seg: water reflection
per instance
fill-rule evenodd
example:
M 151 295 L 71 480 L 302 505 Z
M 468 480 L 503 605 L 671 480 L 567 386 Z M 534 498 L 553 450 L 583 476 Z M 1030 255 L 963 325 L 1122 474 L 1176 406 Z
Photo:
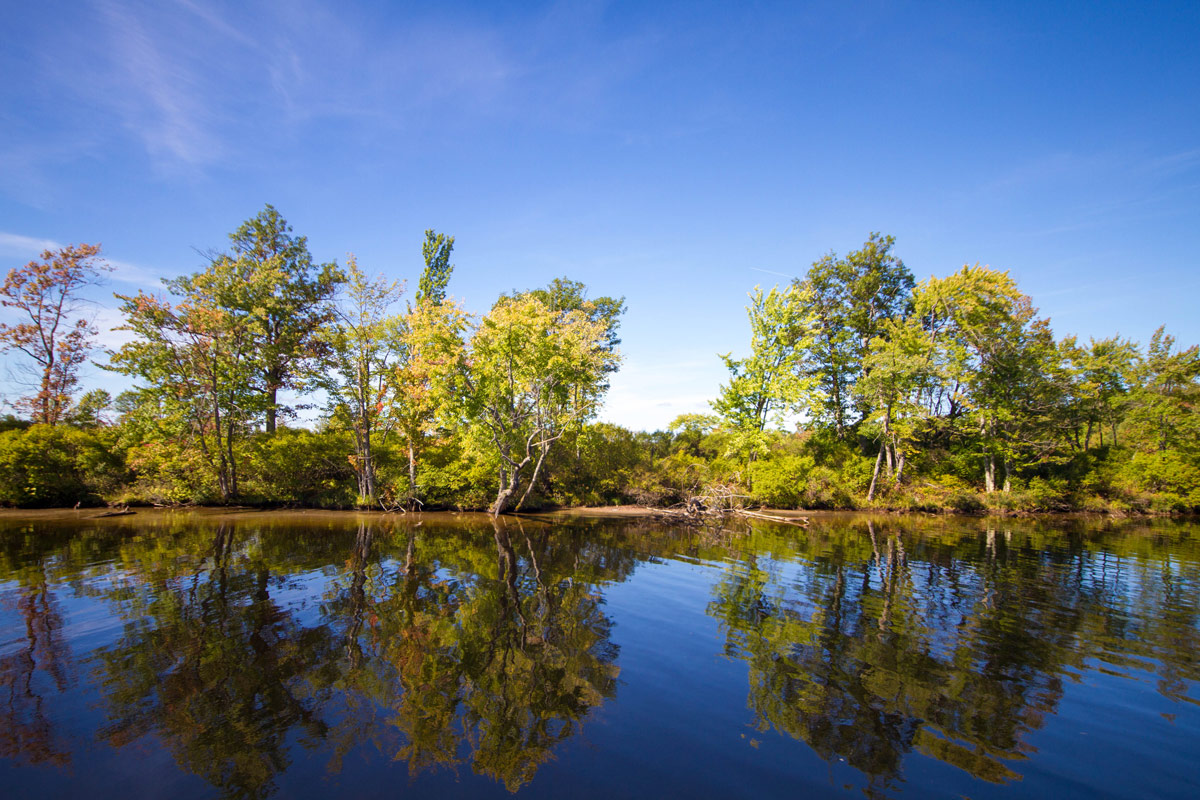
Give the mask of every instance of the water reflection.
M 71 683 L 70 656 L 62 630 L 63 620 L 56 597 L 50 589 L 44 559 L 38 558 L 4 576 L 17 585 L 0 593 L 0 609 L 17 618 L 14 637 L 5 636 L 4 648 L 0 653 L 0 757 L 31 764 L 47 763 L 62 766 L 70 763 L 70 747 L 56 731 L 46 711 L 47 697 L 63 693 Z
M 218 525 L 200 569 L 177 573 L 159 571 L 150 591 L 139 590 L 145 576 L 136 573 L 113 585 L 112 597 L 125 621 L 124 632 L 114 644 L 101 648 L 95 655 L 109 720 L 99 732 L 100 739 L 119 747 L 152 734 L 167 745 L 182 768 L 206 779 L 229 797 L 264 797 L 272 791 L 275 776 L 289 765 L 289 734 L 298 733 L 301 746 L 312 747 L 323 738 L 327 728 L 319 714 L 324 695 L 312 681 L 329 660 L 335 644 L 327 626 L 308 626 L 271 598 L 271 587 L 282 585 L 265 554 L 238 545 L 233 526 Z
M 419 543 L 413 529 L 405 533 L 404 558 L 387 563 L 372 555 L 373 532 L 361 524 L 345 577 L 332 583 L 321 609 L 331 627 L 343 627 L 344 666 L 334 673 L 351 713 L 336 736 L 338 756 L 367 737 L 385 754 L 407 762 L 411 774 L 468 760 L 475 773 L 492 777 L 514 792 L 530 780 L 558 743 L 570 737 L 592 708 L 615 696 L 618 652 L 594 587 L 556 569 L 564 563 L 549 553 L 550 535 L 544 526 L 534 535 L 496 523 L 492 533 L 494 551 L 489 564 L 471 539 Z M 472 572 L 455 570 L 465 559 Z
M 57 745 L 35 684 L 59 685 L 65 680 L 61 622 L 42 564 L 58 560 L 59 577 L 104 603 L 121 621 L 120 634 L 87 657 L 102 696 L 107 720 L 95 735 L 117 749 L 152 737 L 169 749 L 180 768 L 205 779 L 227 797 L 266 797 L 300 749 L 328 748 L 333 773 L 349 750 L 368 741 L 387 758 L 407 762 L 410 774 L 463 764 L 515 791 L 577 730 L 590 711 L 615 695 L 619 670 L 610 621 L 603 613 L 596 580 L 620 580 L 635 562 L 577 539 L 565 549 L 547 526 L 470 525 L 428 533 L 414 526 L 360 522 L 350 540 L 341 529 L 321 532 L 221 523 L 212 526 L 185 522 L 128 536 L 95 530 L 105 557 L 90 566 L 69 563 L 62 549 L 53 557 L 39 554 L 18 573 L 23 583 L 3 594 L 28 621 L 28 644 L 0 662 L 7 690 L 5 756 L 66 762 L 70 747 Z M 35 550 L 61 543 L 35 536 L 24 542 Z M 347 556 L 342 564 L 324 557 L 338 550 Z M 320 598 L 315 609 L 303 600 L 311 592 Z
M 1152 682 L 1161 698 L 1195 715 L 1200 667 L 1200 534 L 1195 526 L 1166 524 L 1124 526 L 947 520 L 828 518 L 806 531 L 760 526 L 720 535 L 665 529 L 647 522 L 554 524 L 473 517 L 287 519 L 257 516 L 209 520 L 176 513 L 102 524 L 0 523 L 0 757 L 11 766 L 68 768 L 76 754 L 98 746 L 120 759 L 162 747 L 180 770 L 203 779 L 222 797 L 259 798 L 278 793 L 289 770 L 303 762 L 336 777 L 352 753 L 405 767 L 409 777 L 479 775 L 513 793 L 532 782 L 599 708 L 617 699 L 620 680 L 660 684 L 670 678 L 620 672 L 619 632 L 604 595 L 649 562 L 675 569 L 698 564 L 709 598 L 706 610 L 720 637 L 713 647 L 743 666 L 748 722 L 804 745 L 826 762 L 853 767 L 869 797 L 901 793 L 911 761 L 922 756 L 999 787 L 1023 778 L 1036 751 L 1031 740 L 1058 712 L 1071 685 L 1096 672 Z M 689 731 L 681 747 L 707 747 L 727 732 L 716 727 Z M 696 763 L 693 789 L 703 792 L 706 764 Z M 682 672 L 711 669 L 691 662 L 671 665 Z M 616 734 L 640 742 L 639 730 L 621 728 Z M 89 730 L 80 719 L 102 715 Z
M 726 654 L 745 660 L 749 669 L 749 707 L 759 730 L 772 729 L 805 742 L 825 760 L 843 759 L 868 777 L 868 795 L 885 794 L 902 779 L 904 758 L 914 750 L 997 784 L 1020 778 L 1020 761 L 1029 755 L 1028 734 L 1041 727 L 1063 697 L 1064 680 L 1076 679 L 1093 662 L 1158 670 L 1160 691 L 1172 699 L 1196 703 L 1187 693 L 1198 678 L 1200 575 L 1195 540 L 1189 533 L 1183 560 L 1164 547 L 1158 558 L 1129 558 L 1128 552 L 1145 548 L 1147 541 L 988 528 L 973 536 L 939 537 L 894 521 L 881 529 L 870 521 L 829 526 L 784 546 L 769 533 L 732 542 L 736 554 L 716 587 L 708 612 L 722 621 Z

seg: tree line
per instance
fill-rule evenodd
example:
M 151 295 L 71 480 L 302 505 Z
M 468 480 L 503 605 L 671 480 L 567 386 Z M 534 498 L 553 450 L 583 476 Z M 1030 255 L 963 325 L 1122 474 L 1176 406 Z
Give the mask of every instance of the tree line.
M 828 253 L 787 286 L 750 292 L 750 354 L 721 356 L 730 374 L 705 414 L 683 414 L 666 431 L 640 432 L 594 420 L 617 366 L 622 298 L 589 298 L 585 285 L 562 277 L 541 288 L 501 294 L 486 314 L 471 315 L 449 293 L 454 237 L 426 230 L 416 293 L 406 300 L 403 284 L 367 272 L 352 255 L 344 265 L 315 263 L 306 243 L 270 205 L 232 232 L 228 248 L 205 253 L 205 269 L 165 282 L 165 293 L 116 294 L 130 342 L 106 353 L 98 366 L 128 376 L 134 387 L 114 399 L 98 389 L 74 398 L 95 331 L 82 306 L 81 289 L 99 282 L 106 268 L 96 245 L 69 245 L 9 272 L 0 300 L 19 321 L 0 325 L 0 347 L 23 354 L 30 394 L 18 401 L 0 436 L 0 503 L 49 506 L 79 502 L 232 502 L 339 507 L 486 508 L 493 514 L 533 506 L 628 503 L 667 505 L 692 499 L 792 507 L 996 510 L 1190 511 L 1200 507 L 1200 349 L 1181 347 L 1161 328 L 1145 348 L 1118 336 L 1085 342 L 1055 334 L 1009 274 L 977 265 L 919 283 L 894 251 L 894 238 L 876 233 L 846 257 Z M 298 414 L 319 407 L 319 421 L 309 428 L 297 424 Z
M 902 503 L 947 502 L 968 509 L 982 502 L 974 494 L 982 488 L 985 501 L 1002 508 L 1025 504 L 1044 510 L 1109 509 L 1148 504 L 1162 510 L 1200 507 L 1200 348 L 1177 348 L 1174 338 L 1159 327 L 1146 348 L 1118 336 L 1081 343 L 1074 335 L 1059 339 L 1009 274 L 977 265 L 919 283 L 893 251 L 894 238 L 873 233 L 860 249 L 844 257 L 828 254 L 784 289 L 754 290 L 748 310 L 752 332 L 751 355 L 743 359 L 724 357 L 731 376 L 713 405 L 716 417 L 701 423 L 725 434 L 725 455 L 744 468 L 741 483 L 751 489 L 757 480 L 787 486 L 778 455 L 789 448 L 776 433 L 786 417 L 801 417 L 806 442 L 791 448 L 814 463 L 792 463 L 795 473 L 831 465 L 840 471 L 833 482 L 867 505 L 889 493 Z M 756 466 L 756 459 L 774 456 L 772 465 Z

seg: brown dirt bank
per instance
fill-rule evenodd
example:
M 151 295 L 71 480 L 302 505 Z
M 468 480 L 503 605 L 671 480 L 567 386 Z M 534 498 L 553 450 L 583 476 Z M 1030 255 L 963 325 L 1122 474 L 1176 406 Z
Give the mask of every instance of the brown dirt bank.
M 168 519 L 181 516 L 202 517 L 206 519 L 233 521 L 267 520 L 281 522 L 330 522 L 351 519 L 376 520 L 406 520 L 444 524 L 459 521 L 489 519 L 484 512 L 463 512 L 445 511 L 400 513 L 379 511 L 311 509 L 266 509 L 250 507 L 188 506 L 176 508 L 131 507 L 129 515 L 111 515 L 112 510 L 103 507 L 81 508 L 11 509 L 0 508 L 0 521 L 118 521 L 136 519 Z M 657 516 L 658 509 L 642 506 L 641 505 L 572 507 L 516 514 L 507 517 L 545 520 L 588 518 L 645 519 Z M 864 510 L 794 510 L 761 509 L 773 515 L 792 518 L 833 519 L 855 517 L 915 517 L 962 516 L 952 511 L 939 513 L 910 511 Z M 1057 519 L 1093 519 L 1118 518 L 1126 515 L 1110 515 L 1080 512 L 990 512 L 965 515 L 976 517 L 1023 517 Z M 1132 517 L 1181 516 L 1175 515 L 1137 514 Z

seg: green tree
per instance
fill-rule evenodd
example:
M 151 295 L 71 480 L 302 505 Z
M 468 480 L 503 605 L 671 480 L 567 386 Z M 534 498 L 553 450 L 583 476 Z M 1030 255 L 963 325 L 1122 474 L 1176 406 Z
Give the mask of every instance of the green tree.
M 821 402 L 816 405 L 817 418 L 832 426 L 838 438 L 845 438 L 855 421 L 850 418 L 855 383 L 863 371 L 863 361 L 873 339 L 881 335 L 887 322 L 906 315 L 915 281 L 910 271 L 892 252 L 894 237 L 872 233 L 861 249 L 839 259 L 833 252 L 814 263 L 803 280 L 796 279 L 793 284 L 802 291 L 814 321 L 814 334 L 808 349 L 809 368 L 821 393 Z
M 729 383 L 721 386 L 719 398 L 710 405 L 735 434 L 733 445 L 739 454 L 753 461 L 765 446 L 764 431 L 769 421 L 782 426 L 786 415 L 799 412 L 814 381 L 803 370 L 806 348 L 812 343 L 811 322 L 807 311 L 804 290 L 793 285 L 782 291 L 775 287 L 765 294 L 758 286 L 750 295 L 752 302 L 747 308 L 751 330 L 751 356 L 734 360 L 729 353 L 721 356 L 730 374 Z
M 1133 371 L 1135 386 L 1129 397 L 1124 436 L 1134 452 L 1125 470 L 1130 483 L 1138 490 L 1153 493 L 1160 509 L 1200 509 L 1200 347 L 1178 348 L 1173 338 L 1161 326 L 1153 336 L 1144 356 Z
M 1048 321 L 1038 318 L 1029 298 L 1021 293 L 1008 273 L 971 265 L 943 279 L 932 278 L 921 285 L 915 296 L 916 313 L 936 335 L 938 346 L 945 350 L 940 359 L 945 382 L 950 386 L 952 414 L 970 411 L 970 422 L 975 425 L 984 466 L 984 489 L 990 493 L 997 488 L 998 467 L 1002 472 L 1003 488 L 1008 492 L 1012 470 L 1023 459 L 1039 460 L 1051 450 L 1056 435 L 1050 423 L 1061 397 L 1058 352 Z
M 231 236 L 231 253 L 213 255 L 213 273 L 228 276 L 230 283 L 222 288 L 218 303 L 247 317 L 252 335 L 259 382 L 265 397 L 265 428 L 268 433 L 275 432 L 279 412 L 288 410 L 277 402 L 279 390 L 297 388 L 306 364 L 316 357 L 320 331 L 333 320 L 331 301 L 336 291 L 340 273 L 335 263 L 315 265 L 309 252 L 306 237 L 293 235 L 292 229 L 274 207 L 268 204 L 259 214 L 243 223 Z M 181 279 L 177 287 L 186 293 L 188 279 Z
M 352 254 L 348 259 L 345 277 L 345 303 L 334 311 L 335 320 L 322 331 L 320 337 L 323 353 L 314 383 L 328 393 L 331 414 L 334 419 L 344 418 L 353 435 L 355 451 L 352 460 L 358 481 L 358 503 L 371 506 L 378 500 L 377 469 L 375 461 L 375 436 L 387 431 L 389 374 L 398 354 L 398 318 L 390 314 L 390 308 L 404 290 L 402 284 L 381 277 L 369 278 L 360 267 Z
M 606 346 L 610 328 L 588 307 L 557 312 L 531 294 L 501 298 L 475 330 L 465 357 L 460 362 L 456 389 L 470 449 L 493 468 L 500 484 L 490 511 L 495 517 L 504 511 L 524 485 L 515 507 L 520 508 L 536 481 L 551 445 L 568 431 L 576 428 L 595 413 L 605 386 L 605 376 L 615 369 L 620 357 Z M 526 483 L 526 469 L 533 470 Z
M 104 427 L 110 423 L 104 415 L 111 409 L 113 402 L 111 395 L 103 389 L 94 389 L 83 394 L 77 404 L 69 411 L 67 418 L 68 422 L 79 427 L 90 428 Z
M 1200 446 L 1200 414 L 1197 410 L 1200 399 L 1200 345 L 1182 349 L 1176 347 L 1176 340 L 1161 327 L 1153 335 L 1145 356 L 1135 368 L 1134 375 L 1137 385 L 1130 412 L 1130 426 L 1139 447 L 1148 450 L 1163 451 L 1170 449 L 1197 450 Z
M 1111 430 L 1110 443 L 1116 444 L 1118 427 L 1123 415 L 1124 401 L 1129 392 L 1132 375 L 1138 356 L 1137 345 L 1117 336 L 1099 340 L 1091 339 L 1087 347 L 1080 346 L 1074 336 L 1063 338 L 1059 345 L 1061 356 L 1070 381 L 1070 397 L 1067 410 L 1075 444 L 1086 452 L 1090 449 L 1094 431 L 1099 434 L 1099 445 L 1104 447 L 1104 429 Z
M 928 333 L 915 318 L 902 321 L 889 321 L 885 335 L 875 338 L 864 360 L 864 376 L 856 383 L 856 391 L 870 411 L 870 418 L 880 424 L 879 439 L 880 445 L 867 495 L 868 501 L 874 498 L 882 465 L 886 463 L 887 474 L 898 485 L 903 474 L 907 454 L 926 417 L 926 406 L 922 401 L 937 388 L 935 343 Z
M 224 302 L 240 265 L 228 259 L 218 259 L 207 271 L 170 283 L 172 290 L 185 294 L 176 305 L 140 291 L 136 296 L 117 295 L 126 322 L 118 329 L 131 331 L 134 339 L 110 354 L 110 369 L 141 380 L 134 387 L 147 439 L 170 442 L 170 450 L 197 453 L 223 502 L 238 497 L 239 463 L 244 456 L 242 445 L 253 423 L 265 409 L 267 397 L 256 384 L 260 366 L 253 321 Z
M 19 351 L 32 361 L 33 384 L 38 388 L 34 395 L 19 400 L 18 406 L 27 410 L 35 422 L 54 426 L 63 420 L 70 405 L 72 393 L 77 385 L 79 368 L 86 362 L 96 330 L 89 318 L 83 314 L 87 301 L 79 295 L 84 288 L 100 284 L 102 272 L 112 269 L 99 259 L 100 245 L 79 244 L 42 252 L 41 258 L 9 271 L 0 289 L 0 307 L 12 309 L 20 320 L 14 324 L 0 323 L 0 352 Z
M 440 304 L 445 300 L 446 292 L 454 266 L 450 262 L 455 237 L 435 232 L 432 228 L 425 231 L 425 239 L 422 246 L 422 251 L 425 267 L 419 282 L 418 291 L 415 298 L 417 304 Z

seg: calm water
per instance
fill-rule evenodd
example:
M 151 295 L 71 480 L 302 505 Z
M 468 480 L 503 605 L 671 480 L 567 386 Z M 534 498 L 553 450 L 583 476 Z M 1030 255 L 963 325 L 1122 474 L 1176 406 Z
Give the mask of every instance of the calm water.
M 1200 791 L 1200 525 L 1174 523 L 1036 523 L 1004 520 L 823 518 L 806 530 L 763 525 L 728 533 L 674 530 L 643 521 L 511 522 L 495 528 L 487 518 L 427 515 L 419 525 L 413 519 L 324 515 L 203 516 L 144 512 L 130 518 L 67 522 L 0 516 L 0 784 L 6 797 L 454 797 L 458 796 L 621 797 L 1197 797 Z

